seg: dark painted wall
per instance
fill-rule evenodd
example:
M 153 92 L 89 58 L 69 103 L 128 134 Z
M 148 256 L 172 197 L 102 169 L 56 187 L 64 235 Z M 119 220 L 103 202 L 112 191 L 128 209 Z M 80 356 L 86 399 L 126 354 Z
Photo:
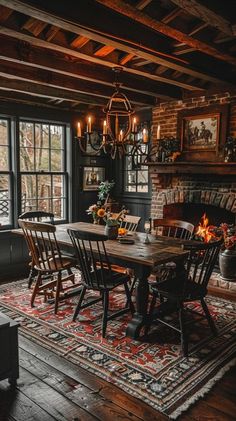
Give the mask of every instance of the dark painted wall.
M 151 194 L 138 196 L 133 194 L 123 194 L 122 161 L 118 159 L 114 161 L 108 156 L 83 156 L 80 150 L 79 146 L 74 137 L 75 133 L 76 122 L 80 116 L 65 111 L 53 110 L 48 108 L 34 107 L 18 104 L 8 104 L 4 102 L 0 103 L 0 114 L 13 117 L 15 121 L 20 117 L 37 119 L 47 121 L 54 121 L 67 124 L 69 135 L 67 141 L 71 142 L 70 183 L 70 194 L 71 200 L 68 221 L 91 221 L 91 217 L 86 214 L 86 209 L 92 204 L 97 202 L 97 191 L 91 192 L 83 191 L 83 166 L 100 166 L 105 168 L 105 177 L 110 181 L 115 179 L 116 185 L 112 196 L 121 205 L 125 205 L 133 215 L 140 215 L 142 218 L 141 228 L 143 225 L 143 221 L 150 216 L 150 210 Z M 9 231 L 0 230 L 0 281 L 10 276 L 15 276 L 28 272 L 28 253 L 23 239 L 16 236 Z M 15 219 L 17 222 L 17 213 Z M 144 119 L 147 118 L 145 114 Z

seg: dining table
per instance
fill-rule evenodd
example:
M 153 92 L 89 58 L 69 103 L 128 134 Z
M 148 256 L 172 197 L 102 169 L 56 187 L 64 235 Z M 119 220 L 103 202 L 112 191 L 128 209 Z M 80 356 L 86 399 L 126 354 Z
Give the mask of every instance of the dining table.
M 147 234 L 135 231 L 127 234 L 125 238 L 131 240 L 129 244 L 123 243 L 119 237 L 114 240 L 107 239 L 106 244 L 106 250 L 110 263 L 130 269 L 132 269 L 134 275 L 137 279 L 135 290 L 136 301 L 135 303 L 136 309 L 131 319 L 128 323 L 126 331 L 126 336 L 134 339 L 138 339 L 142 328 L 147 324 L 148 318 L 147 309 L 148 311 L 149 283 L 148 279 L 151 273 L 157 269 L 161 265 L 171 262 L 175 262 L 175 272 L 177 277 L 182 276 L 185 270 L 184 263 L 188 255 L 188 251 L 184 250 L 184 244 L 197 243 L 194 241 L 148 234 L 149 243 L 147 240 Z M 104 234 L 104 225 L 81 222 L 74 222 L 72 223 L 58 224 L 56 227 L 56 239 L 61 248 L 74 255 L 73 247 L 67 229 L 76 229 L 100 234 Z M 23 229 L 15 229 L 11 231 L 17 235 L 23 236 Z
M 188 253 L 183 247 L 184 244 L 190 241 L 177 239 L 164 236 L 148 235 L 150 243 L 146 243 L 146 234 L 141 232 L 133 232 L 127 234 L 126 239 L 133 240 L 130 244 L 121 243 L 119 238 L 112 240 L 107 240 L 105 244 L 110 263 L 132 269 L 135 277 L 137 278 L 137 282 L 135 290 L 136 300 L 136 310 L 132 318 L 128 323 L 126 331 L 126 336 L 134 339 L 138 339 L 141 329 L 147 324 L 147 315 L 149 291 L 149 284 L 148 279 L 153 270 L 159 266 L 169 262 L 174 262 L 176 266 L 175 268 L 176 276 L 184 271 L 184 262 Z M 56 236 L 58 242 L 61 247 L 66 247 L 67 250 L 72 248 L 71 240 L 67 232 L 68 228 L 75 229 L 102 234 L 104 233 L 104 225 L 95 224 L 83 222 L 77 222 L 57 225 Z

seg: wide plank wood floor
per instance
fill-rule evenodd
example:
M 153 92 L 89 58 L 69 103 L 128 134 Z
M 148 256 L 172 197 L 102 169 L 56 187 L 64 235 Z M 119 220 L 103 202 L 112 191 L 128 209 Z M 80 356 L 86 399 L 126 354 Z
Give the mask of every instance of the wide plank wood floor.
M 115 386 L 89 373 L 80 367 L 62 358 L 25 338 L 21 335 L 19 339 L 20 351 L 20 376 L 16 390 L 11 390 L 7 381 L 0 382 L 0 421 L 93 421 L 97 420 L 102 421 L 143 421 L 165 421 L 169 418 L 154 410 L 139 400 L 130 396 Z M 234 367 L 217 383 L 205 397 L 197 402 L 186 412 L 181 415 L 177 420 L 190 421 L 231 421 L 236 419 L 236 367 Z

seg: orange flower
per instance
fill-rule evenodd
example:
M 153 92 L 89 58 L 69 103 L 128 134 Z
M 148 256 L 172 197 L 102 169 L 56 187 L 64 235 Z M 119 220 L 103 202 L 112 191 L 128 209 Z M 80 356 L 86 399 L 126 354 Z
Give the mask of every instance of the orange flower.
M 119 228 L 118 231 L 118 235 L 123 236 L 127 233 L 127 229 L 123 228 Z
M 104 217 L 106 212 L 105 211 L 103 208 L 100 208 L 97 212 L 97 216 L 103 218 Z

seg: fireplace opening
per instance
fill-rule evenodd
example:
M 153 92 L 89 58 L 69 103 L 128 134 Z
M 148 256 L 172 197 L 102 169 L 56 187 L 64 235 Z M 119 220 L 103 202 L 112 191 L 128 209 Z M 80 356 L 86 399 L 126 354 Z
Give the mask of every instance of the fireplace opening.
M 220 224 L 224 222 L 228 224 L 235 224 L 235 214 L 230 211 L 226 210 L 226 209 L 215 206 L 206 204 L 190 203 L 176 203 L 174 204 L 168 204 L 163 207 L 163 217 L 166 218 L 179 219 L 187 221 L 192 223 L 196 227 L 199 223 L 201 217 L 202 217 L 205 212 L 207 216 L 211 225 L 219 226 Z

